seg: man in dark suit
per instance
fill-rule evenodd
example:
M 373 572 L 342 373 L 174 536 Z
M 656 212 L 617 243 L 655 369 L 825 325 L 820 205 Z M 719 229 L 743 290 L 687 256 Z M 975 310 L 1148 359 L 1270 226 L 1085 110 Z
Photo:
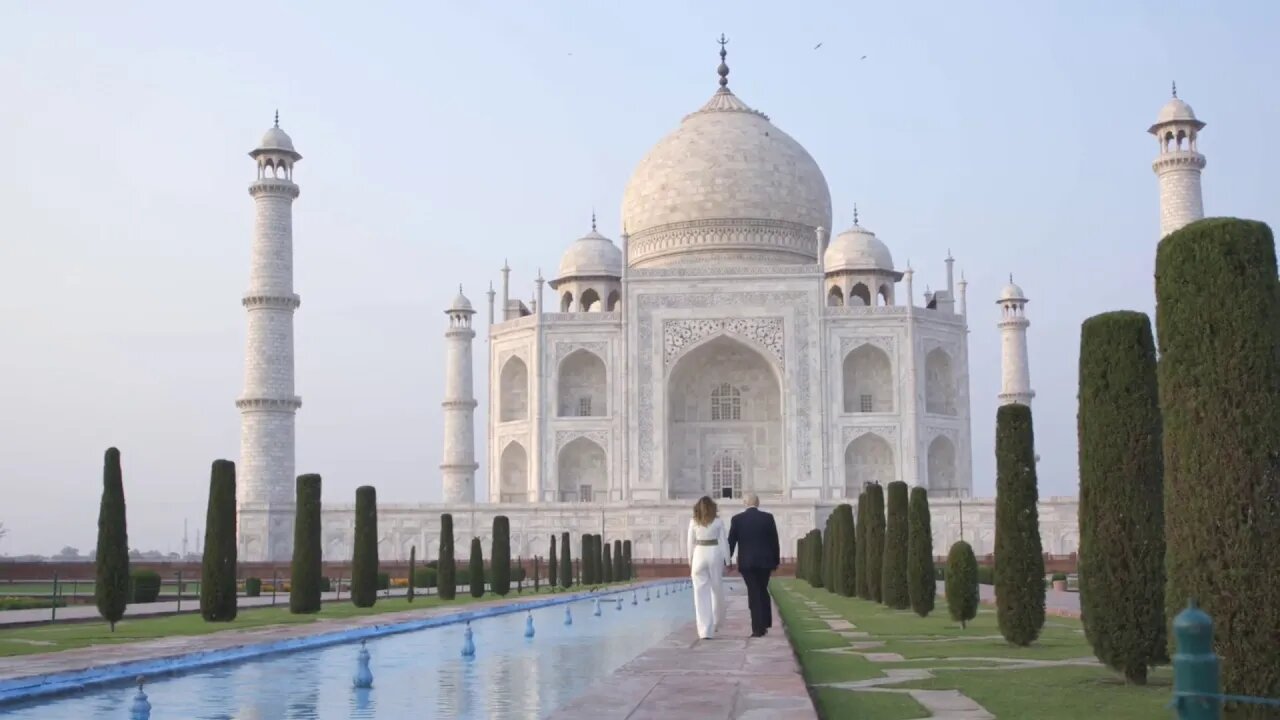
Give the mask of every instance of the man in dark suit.
M 771 601 L 768 589 L 770 574 L 780 565 L 780 547 L 775 520 L 772 514 L 758 510 L 759 498 L 753 493 L 749 493 L 744 497 L 748 509 L 732 518 L 728 535 L 729 553 L 732 557 L 736 547 L 738 569 L 746 585 L 752 625 L 752 637 L 762 637 L 772 625 Z

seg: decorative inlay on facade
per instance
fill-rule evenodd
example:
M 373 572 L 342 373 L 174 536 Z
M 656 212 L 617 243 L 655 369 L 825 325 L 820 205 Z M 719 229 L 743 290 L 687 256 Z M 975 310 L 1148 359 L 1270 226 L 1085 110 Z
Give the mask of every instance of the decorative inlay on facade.
M 784 253 L 790 252 L 811 258 L 816 256 L 817 242 L 813 229 L 803 224 L 776 220 L 715 218 L 670 223 L 646 229 L 629 237 L 628 244 L 629 264 L 670 254 L 734 248 L 766 248 Z
M 761 291 L 736 293 L 730 292 L 673 294 L 640 294 L 636 300 L 638 311 L 636 317 L 638 346 L 636 350 L 637 371 L 634 384 L 638 409 L 637 436 L 637 470 L 640 485 L 652 485 L 654 476 L 653 450 L 655 441 L 653 379 L 655 371 L 652 360 L 655 345 L 653 311 L 663 309 L 704 309 L 752 305 L 794 308 L 792 335 L 795 339 L 793 375 L 797 392 L 790 396 L 795 417 L 796 442 L 794 448 L 798 462 L 797 483 L 804 484 L 812 478 L 811 380 L 810 361 L 812 353 L 810 324 L 815 321 L 817 305 L 813 294 L 805 291 Z
M 690 265 L 682 263 L 681 266 L 652 268 L 632 268 L 627 270 L 628 278 L 702 277 L 712 276 L 719 277 L 741 275 L 767 275 L 776 276 L 791 273 L 798 274 L 821 274 L 821 266 L 814 264 L 800 264 L 783 266 L 771 265 L 767 266 L 751 265 L 736 266 L 712 265 Z
M 853 426 L 845 426 L 842 430 L 842 448 L 847 447 L 849 443 L 861 436 L 869 433 L 877 435 L 889 443 L 896 453 L 898 445 L 898 429 L 893 426 L 869 426 L 855 425 Z
M 952 444 L 958 447 L 959 439 L 959 434 L 956 429 L 943 427 L 930 426 L 926 428 L 926 437 L 930 443 L 938 436 L 944 436 L 953 443 Z
M 580 438 L 585 438 L 594 442 L 604 450 L 607 457 L 609 454 L 609 432 L 606 430 L 562 430 L 556 432 L 555 441 L 555 446 L 558 453 L 566 444 Z
M 824 314 L 832 316 L 855 316 L 878 315 L 905 315 L 909 309 L 905 306 L 852 306 L 824 306 Z M 917 312 L 936 312 L 921 308 L 916 308 Z
M 865 344 L 869 344 L 882 350 L 892 358 L 894 354 L 896 346 L 895 338 L 891 336 L 854 336 L 850 337 L 842 337 L 840 341 L 840 355 L 842 359 L 852 350 Z
M 242 298 L 242 305 L 247 309 L 260 308 L 274 308 L 286 310 L 294 310 L 300 307 L 300 297 L 296 294 L 286 296 L 272 295 L 255 295 L 247 295 Z
M 606 312 L 593 312 L 553 313 L 543 313 L 541 317 L 547 323 L 553 322 L 558 323 L 570 322 L 575 323 L 587 323 L 618 324 L 622 321 L 621 313 L 616 311 Z
M 261 195 L 280 195 L 295 199 L 300 195 L 300 190 L 297 185 L 290 181 L 281 180 L 268 178 L 259 180 L 249 186 L 249 194 L 255 198 Z
M 770 352 L 778 362 L 780 367 L 784 365 L 785 348 L 782 318 L 776 317 L 758 318 L 688 319 L 666 320 L 663 325 L 663 346 L 664 364 L 670 365 L 683 354 L 685 349 L 705 337 L 723 332 L 749 340 Z
M 566 357 L 573 352 L 580 350 L 585 350 L 594 354 L 607 364 L 607 344 L 603 342 L 560 341 L 556 343 L 556 353 L 555 357 L 557 366 Z
M 303 405 L 300 397 L 296 396 L 288 399 L 276 398 L 241 398 L 236 401 L 236 407 L 243 410 L 287 411 L 291 412 L 297 410 Z
M 477 405 L 477 401 L 473 399 L 466 399 L 462 400 L 445 400 L 441 403 L 443 409 L 474 409 Z
M 1162 155 L 1153 162 L 1153 170 L 1157 172 L 1170 169 L 1179 168 L 1199 170 L 1206 166 L 1206 157 L 1198 152 L 1184 152 L 1173 152 Z

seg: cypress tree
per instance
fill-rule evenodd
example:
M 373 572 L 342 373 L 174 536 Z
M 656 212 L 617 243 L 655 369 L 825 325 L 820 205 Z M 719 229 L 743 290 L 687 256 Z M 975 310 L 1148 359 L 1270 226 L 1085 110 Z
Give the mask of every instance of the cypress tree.
M 882 571 L 882 600 L 886 606 L 896 609 L 905 609 L 911 606 L 907 575 L 907 560 L 909 535 L 908 520 L 908 488 L 904 481 L 892 481 L 887 486 L 887 520 Z
M 832 524 L 831 516 L 828 516 L 824 525 L 823 536 L 823 550 L 822 554 L 823 562 L 821 571 L 822 581 L 822 586 L 830 592 L 833 586 L 832 579 L 832 566 L 834 557 Z
M 593 582 L 591 571 L 591 559 L 593 555 L 592 548 L 592 536 L 585 533 L 581 535 L 580 544 L 580 584 L 585 585 L 591 585 Z
M 845 502 L 836 507 L 833 514 L 838 558 L 834 569 L 835 583 L 832 591 L 846 597 L 853 597 L 855 593 L 856 571 L 856 540 L 852 506 Z
M 296 498 L 293 553 L 290 574 L 290 612 L 294 614 L 305 614 L 318 612 L 321 608 L 322 541 L 321 530 L 321 476 L 317 474 L 303 474 L 296 479 Z
M 811 586 L 817 588 L 823 587 L 822 577 L 823 557 L 823 537 L 821 531 L 815 529 L 810 531 L 811 539 L 810 543 L 812 547 L 810 548 L 809 567 L 810 574 L 809 581 Z
M 1196 221 L 1162 239 L 1156 258 L 1156 334 L 1159 345 L 1158 386 L 1162 413 L 1166 558 L 1166 612 L 1173 617 L 1193 598 L 1213 618 L 1215 651 L 1221 656 L 1221 686 L 1232 694 L 1280 697 L 1280 648 L 1275 633 L 1280 624 L 1280 580 L 1274 553 L 1280 545 L 1280 358 L 1280 296 L 1274 240 L 1270 228 L 1259 222 L 1226 217 Z M 1266 708 L 1257 707 L 1249 717 L 1268 717 Z
M 557 537 L 552 533 L 550 541 L 550 549 L 548 567 L 548 583 L 550 588 L 554 589 L 558 583 L 558 578 L 559 564 L 557 554 Z
M 351 586 L 350 593 L 353 604 L 357 607 L 371 607 L 376 603 L 379 559 L 378 555 L 377 538 L 376 489 L 371 486 L 362 486 L 356 489 L 355 518 Z
M 867 525 L 866 558 L 868 599 L 880 603 L 883 598 L 883 578 L 884 554 L 886 543 L 886 530 L 884 490 L 880 484 L 870 484 L 867 490 L 868 516 Z
M 103 485 L 98 523 L 97 548 L 95 558 L 95 601 L 101 617 L 108 622 L 113 633 L 117 622 L 122 618 L 129 599 L 130 579 L 126 516 L 120 456 L 119 450 L 113 447 L 106 451 L 104 460 Z
M 1098 659 L 1136 684 L 1145 684 L 1148 667 L 1165 657 L 1163 475 L 1155 348 L 1149 321 L 1144 313 L 1121 311 L 1092 316 L 1083 323 L 1081 330 L 1078 421 L 1080 486 L 1079 511 L 1080 541 L 1079 555 L 1080 599 L 1085 633 Z
M 607 545 L 604 540 L 602 534 L 596 534 L 594 541 L 594 548 L 596 552 L 594 563 L 597 583 L 604 582 L 608 582 L 605 572 L 607 556 L 605 549 Z
M 237 553 L 236 530 L 236 476 L 234 463 L 226 460 L 215 460 L 212 465 L 203 550 L 200 603 L 202 616 L 208 622 L 222 622 L 234 620 L 237 614 L 237 592 L 236 571 Z
M 624 561 L 624 572 L 626 580 L 633 580 L 635 577 L 634 569 L 632 563 L 632 540 L 624 540 L 622 545 Z
M 414 576 L 416 556 L 416 545 L 411 547 L 409 562 L 407 593 L 407 602 L 412 603 L 414 596 Z
M 1037 638 L 1045 620 L 1045 570 L 1037 511 L 1038 496 L 1031 408 L 1020 403 L 998 407 L 996 437 L 997 481 L 994 575 L 998 624 L 1005 639 L 1015 645 L 1026 646 Z
M 928 616 L 935 606 L 937 589 L 931 526 L 931 518 L 926 488 L 920 487 L 913 487 L 910 493 L 909 509 L 907 567 L 908 591 L 911 608 L 922 617 Z
M 856 556 L 855 567 L 855 590 L 858 597 L 866 600 L 870 599 L 870 584 L 868 580 L 868 563 L 867 559 L 868 533 L 870 513 L 868 511 L 869 503 L 865 489 L 859 495 L 857 506 L 857 520 L 855 528 L 855 552 Z
M 610 543 L 602 541 L 602 579 L 604 583 L 609 583 L 613 581 L 613 574 Z
M 613 578 L 615 582 L 625 580 L 624 573 L 623 550 L 622 541 L 615 539 L 613 543 Z
M 468 572 L 470 584 L 470 592 L 473 598 L 479 598 L 483 596 L 485 587 L 484 566 L 481 540 L 477 537 L 472 538 Z
M 795 577 L 798 579 L 804 577 L 803 567 L 804 545 L 804 538 L 802 537 L 796 540 L 795 559 Z
M 979 588 L 976 558 L 970 545 L 962 540 L 953 544 L 949 551 L 947 568 L 945 572 L 945 597 L 951 619 L 961 623 L 962 628 L 976 616 L 979 600 Z
M 490 559 L 491 573 L 491 589 L 496 595 L 505 596 L 510 592 L 511 564 L 509 519 L 505 516 L 499 515 L 494 517 L 493 522 L 492 546 Z
M 561 543 L 562 553 L 561 557 L 560 578 L 561 587 L 567 589 L 573 584 L 573 566 L 571 557 L 570 540 L 570 536 L 568 532 L 562 532 L 561 537 Z
M 456 595 L 457 582 L 456 577 L 456 566 L 452 517 L 451 514 L 446 513 L 441 515 L 441 530 L 439 556 L 437 567 L 437 592 L 442 600 L 453 600 Z

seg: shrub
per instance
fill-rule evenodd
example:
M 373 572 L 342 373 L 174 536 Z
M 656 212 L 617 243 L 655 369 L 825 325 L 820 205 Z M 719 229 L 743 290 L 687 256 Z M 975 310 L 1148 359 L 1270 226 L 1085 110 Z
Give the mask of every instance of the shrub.
M 613 581 L 613 575 L 610 543 L 602 541 L 602 578 L 604 583 L 609 583 Z
M 935 581 L 944 581 L 946 577 L 945 566 L 943 565 L 934 565 L 934 575 Z
M 907 561 L 909 534 L 908 521 L 908 488 L 904 481 L 892 481 L 887 486 L 887 517 L 882 574 L 882 600 L 886 606 L 896 609 L 905 609 L 911 606 L 907 575 Z
M 596 534 L 594 540 L 594 548 L 596 555 L 593 561 L 595 569 L 597 583 L 603 582 L 607 582 L 604 569 L 607 556 L 605 550 L 606 544 L 602 535 Z
M 550 550 L 548 564 L 548 586 L 553 589 L 558 585 L 559 561 L 557 555 L 557 538 L 553 532 L 550 541 Z
M 485 580 L 484 565 L 481 542 L 479 538 L 472 538 L 469 565 L 467 573 L 472 597 L 479 598 L 483 596 Z
M 866 600 L 870 599 L 870 584 L 868 580 L 868 565 L 867 554 L 869 519 L 870 515 L 868 511 L 869 503 L 865 489 L 859 495 L 857 506 L 857 519 L 855 527 L 855 590 L 858 597 Z
M 945 593 L 949 614 L 952 619 L 961 623 L 962 627 L 976 616 L 979 600 L 978 567 L 971 545 L 964 541 L 958 541 L 950 547 L 946 572 Z
M 378 567 L 379 563 L 377 541 L 376 489 L 371 486 L 362 486 L 356 489 L 355 521 L 350 599 L 356 607 L 372 607 L 376 602 L 379 579 Z
M 406 596 L 407 602 L 412 603 L 414 596 L 414 587 L 413 580 L 415 572 L 416 556 L 416 545 L 411 547 L 409 563 L 408 575 L 403 581 L 404 585 L 407 589 Z M 401 582 L 399 579 L 397 582 Z
M 811 586 L 817 588 L 823 587 L 822 581 L 823 553 L 823 539 L 821 531 L 814 529 L 809 532 L 809 557 L 807 563 L 809 574 L 808 580 Z
M 491 552 L 492 582 L 491 590 L 500 597 L 509 594 L 511 582 L 510 524 L 507 517 L 500 515 L 493 518 L 492 548 Z
M 415 587 L 422 588 L 432 588 L 437 586 L 438 579 L 437 570 L 429 567 L 422 567 L 415 570 L 413 576 L 413 583 Z
M 291 570 L 290 612 L 294 614 L 305 614 L 318 612 L 321 608 L 321 589 L 319 579 L 322 569 L 321 512 L 321 476 L 317 474 L 304 474 L 296 479 L 296 503 L 293 552 Z
M 237 588 L 236 575 L 237 553 L 236 522 L 236 475 L 234 462 L 216 459 L 212 465 L 203 551 L 200 603 L 202 617 L 209 622 L 225 622 L 235 620 L 237 613 Z
M 883 575 L 884 553 L 886 542 L 886 528 L 884 488 L 878 484 L 872 484 L 867 489 L 868 515 L 867 523 L 866 562 L 869 600 L 880 603 L 883 599 Z
M 326 576 L 321 576 L 319 579 L 319 586 L 321 592 L 332 592 L 332 582 L 330 578 Z
M 994 567 L 987 565 L 978 566 L 977 574 L 978 582 L 984 585 L 995 585 L 994 572 Z
M 580 584 L 589 585 L 593 583 L 591 570 L 592 544 L 592 535 L 583 533 L 580 539 L 581 560 L 580 575 Z
M 996 438 L 997 480 L 995 551 L 995 588 L 997 616 L 1001 634 L 1012 644 L 1026 646 L 1037 638 L 1045 620 L 1045 572 L 1037 509 L 1038 496 L 1031 408 L 1020 403 L 998 407 Z
M 560 560 L 561 566 L 559 571 L 561 588 L 569 588 L 573 582 L 573 568 L 571 556 L 570 541 L 570 536 L 568 532 L 562 532 L 560 545 L 562 551 Z
M 1147 669 L 1165 656 L 1163 475 L 1155 348 L 1149 321 L 1146 314 L 1125 311 L 1100 314 L 1085 320 L 1081 330 L 1078 427 L 1080 482 L 1079 515 L 1080 537 L 1079 559 L 1081 576 L 1093 580 L 1080 586 L 1080 598 L 1085 634 L 1099 660 L 1137 684 L 1145 684 Z M 1067 580 L 1064 573 L 1055 573 L 1052 580 Z
M 122 618 L 130 596 L 130 578 L 125 503 L 119 450 L 113 447 L 106 451 L 104 460 L 103 485 L 98 522 L 97 546 L 95 560 L 95 600 L 100 616 L 109 623 L 112 633 L 117 622 Z
M 132 593 L 131 602 L 141 604 L 156 602 L 159 596 L 162 582 L 159 573 L 149 570 L 138 570 L 133 572 L 131 577 Z
M 835 537 L 834 541 L 836 558 L 833 564 L 833 582 L 832 591 L 846 597 L 851 597 L 855 594 L 856 564 L 855 554 L 856 550 L 855 530 L 852 505 L 843 503 L 834 508 L 832 525 Z
M 441 515 L 441 534 L 439 556 L 437 563 L 439 592 L 439 597 L 443 600 L 451 600 L 455 598 L 457 585 L 458 585 L 454 552 L 454 542 L 452 518 L 451 514 L 446 513 Z
M 1166 612 L 1173 617 L 1193 597 L 1214 620 L 1215 651 L 1222 657 L 1221 686 L 1232 694 L 1280 697 L 1280 647 L 1275 633 L 1280 624 L 1280 572 L 1276 571 L 1276 548 L 1280 546 L 1280 355 L 1280 305 L 1275 248 L 1271 230 L 1264 223 L 1228 218 L 1198 220 L 1162 239 L 1156 258 L 1156 334 L 1159 344 L 1158 386 L 1162 413 L 1166 558 Z M 1266 708 L 1258 708 L 1256 717 L 1266 717 Z
M 613 568 L 612 577 L 614 581 L 621 581 L 625 579 L 623 565 L 623 546 L 621 540 L 613 540 L 613 554 L 612 558 L 613 564 Z
M 248 597 L 258 597 L 261 595 L 262 583 L 260 579 L 255 577 L 250 577 L 245 580 L 245 595 Z
M 630 539 L 623 541 L 622 547 L 624 562 L 624 579 L 631 580 L 635 578 L 634 569 L 632 563 L 632 543 Z
M 830 514 L 825 521 L 823 536 L 823 549 L 822 586 L 830 592 L 834 592 L 833 587 L 833 565 L 835 561 L 835 548 L 832 518 Z
M 384 591 L 390 589 L 392 580 L 389 573 L 383 572 L 378 572 L 376 575 L 376 589 L 379 591 Z
M 926 617 L 935 607 L 937 588 L 937 572 L 934 564 L 931 519 L 926 488 L 921 487 L 911 488 L 908 512 L 909 517 L 908 528 L 907 572 L 909 601 L 912 609 L 922 617 Z
M 1067 579 L 1067 574 L 1060 572 L 1056 572 L 1052 574 L 1051 580 L 1057 582 L 1065 582 Z

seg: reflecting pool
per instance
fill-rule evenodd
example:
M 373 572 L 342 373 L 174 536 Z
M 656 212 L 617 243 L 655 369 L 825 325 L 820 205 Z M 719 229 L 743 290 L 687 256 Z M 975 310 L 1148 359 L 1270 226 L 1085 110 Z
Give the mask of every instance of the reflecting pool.
M 666 595 L 654 587 L 647 602 L 642 588 L 632 606 L 632 592 L 601 594 L 600 615 L 594 616 L 594 598 L 532 610 L 534 637 L 525 638 L 528 613 L 519 612 L 472 621 L 475 657 L 463 658 L 464 624 L 454 624 L 367 640 L 374 687 L 363 691 L 352 688 L 358 665 L 359 642 L 284 654 L 173 675 L 150 677 L 144 687 L 152 708 L 150 720 L 244 720 L 382 718 L 534 719 L 547 717 L 552 711 L 692 619 L 692 592 L 686 588 Z M 62 719 L 127 720 L 135 689 L 131 684 L 105 686 L 41 701 L 0 707 L 0 717 L 39 720 Z M 564 624 L 566 607 L 571 613 L 572 625 Z

